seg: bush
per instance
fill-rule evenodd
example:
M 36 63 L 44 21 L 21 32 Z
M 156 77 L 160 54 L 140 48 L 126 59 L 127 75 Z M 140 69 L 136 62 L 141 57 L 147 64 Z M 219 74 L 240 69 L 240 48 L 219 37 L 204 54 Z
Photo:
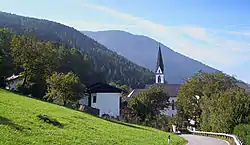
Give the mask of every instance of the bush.
M 238 136 L 244 143 L 246 145 L 250 145 L 250 124 L 239 124 L 241 125 L 237 125 L 234 129 L 234 134 Z

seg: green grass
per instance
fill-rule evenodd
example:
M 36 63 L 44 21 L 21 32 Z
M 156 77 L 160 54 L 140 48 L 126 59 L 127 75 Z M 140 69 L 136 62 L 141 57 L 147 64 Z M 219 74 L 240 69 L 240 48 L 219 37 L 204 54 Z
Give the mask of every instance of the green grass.
M 167 138 L 169 134 L 155 129 L 130 124 L 110 122 L 100 118 L 92 116 L 88 114 L 76 111 L 52 104 L 33 99 L 8 92 L 0 89 L 0 145 L 12 145 L 36 144 L 43 145 L 47 144 L 51 145 L 60 144 L 64 145 L 83 144 L 93 145 L 94 144 L 106 144 L 110 145 L 115 144 L 126 144 L 131 145 L 136 144 L 149 145 L 158 144 L 156 145 L 167 144 Z M 171 133 L 171 145 L 183 145 L 187 142 L 182 138 Z M 46 118 L 48 122 L 45 122 Z

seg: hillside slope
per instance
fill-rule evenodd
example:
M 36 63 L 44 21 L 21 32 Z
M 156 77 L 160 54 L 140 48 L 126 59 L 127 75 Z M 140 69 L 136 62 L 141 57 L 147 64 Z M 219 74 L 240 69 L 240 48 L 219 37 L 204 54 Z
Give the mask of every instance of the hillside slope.
M 134 35 L 123 31 L 111 30 L 109 31 L 99 31 L 97 32 L 83 31 L 84 34 L 94 39 L 108 48 L 115 51 L 119 54 L 124 56 L 130 60 L 138 64 L 155 71 L 158 46 L 159 42 L 148 37 L 139 35 Z M 180 54 L 167 47 L 168 46 L 161 45 L 163 57 L 164 58 L 165 74 L 166 80 L 170 83 L 183 83 L 184 79 L 191 76 L 196 73 L 200 70 L 207 72 L 213 72 L 217 70 L 190 58 Z
M 130 145 L 134 144 L 151 145 L 156 144 L 158 145 L 167 143 L 168 132 L 167 133 L 150 128 L 122 123 L 113 123 L 81 112 L 68 109 L 64 107 L 36 100 L 26 97 L 14 94 L 0 89 L 0 145 L 25 144 L 61 144 L 65 145 L 82 144 L 126 144 Z M 171 135 L 172 145 L 185 145 L 185 140 L 175 135 Z M 42 120 L 37 116 L 45 114 L 51 118 L 58 121 L 59 123 L 53 125 Z
M 28 35 L 32 34 L 38 37 L 39 39 L 44 40 L 57 42 L 66 46 L 70 48 L 75 47 L 81 50 L 82 52 L 87 54 L 90 66 L 96 72 L 102 75 L 97 75 L 92 79 L 100 78 L 98 81 L 104 80 L 108 82 L 113 81 L 119 81 L 121 85 L 125 84 L 134 87 L 142 87 L 146 84 L 151 84 L 153 81 L 153 74 L 151 71 L 136 64 L 108 49 L 104 46 L 73 28 L 54 22 L 50 21 L 32 18 L 20 16 L 8 13 L 0 12 L 0 27 L 7 27 L 13 32 L 17 34 Z

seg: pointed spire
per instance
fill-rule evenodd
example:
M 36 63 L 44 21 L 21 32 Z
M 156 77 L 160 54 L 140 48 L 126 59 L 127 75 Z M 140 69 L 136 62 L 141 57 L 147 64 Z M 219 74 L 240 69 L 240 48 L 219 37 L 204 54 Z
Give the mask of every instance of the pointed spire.
M 159 47 L 157 60 L 156 72 L 159 67 L 160 67 L 162 72 L 164 73 L 164 66 L 162 56 L 160 44 L 159 42 Z

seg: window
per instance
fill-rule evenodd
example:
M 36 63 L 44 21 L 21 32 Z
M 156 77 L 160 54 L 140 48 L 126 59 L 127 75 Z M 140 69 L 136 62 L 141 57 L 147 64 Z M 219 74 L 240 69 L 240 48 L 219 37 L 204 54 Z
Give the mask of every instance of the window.
M 158 76 L 158 83 L 161 83 L 161 76 Z
M 96 103 L 96 96 L 93 96 L 93 103 Z
M 172 102 L 172 110 L 175 110 L 175 104 L 173 99 Z

